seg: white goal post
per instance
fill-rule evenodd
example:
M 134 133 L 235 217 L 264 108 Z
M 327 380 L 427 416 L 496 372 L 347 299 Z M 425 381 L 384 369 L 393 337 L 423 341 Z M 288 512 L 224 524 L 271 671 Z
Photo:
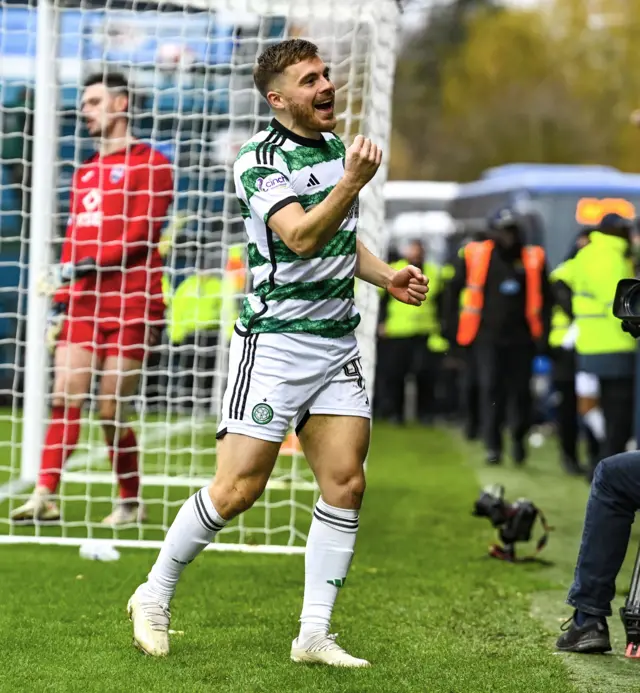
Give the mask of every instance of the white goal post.
M 386 249 L 383 190 L 387 170 L 396 43 L 400 4 L 397 0 L 174 0 L 143 4 L 130 0 L 26 0 L 0 7 L 0 168 L 0 525 L 0 543 L 79 544 L 89 538 L 127 547 L 157 547 L 185 498 L 209 481 L 215 470 L 215 432 L 226 376 L 229 336 L 243 291 L 245 234 L 233 187 L 232 164 L 240 144 L 269 123 L 268 109 L 252 85 L 252 67 L 257 55 L 269 44 L 288 37 L 306 37 L 318 44 L 337 87 L 338 132 L 348 146 L 358 132 L 372 138 L 385 152 L 382 168 L 360 195 L 359 238 L 377 255 Z M 123 72 L 131 87 L 131 117 L 134 134 L 164 153 L 174 165 L 174 199 L 161 239 L 169 316 L 181 283 L 202 273 L 202 286 L 215 286 L 216 319 L 178 336 L 168 329 L 146 365 L 138 393 L 125 403 L 138 441 L 142 498 L 149 513 L 148 521 L 113 530 L 100 524 L 118 497 L 118 488 L 101 434 L 95 382 L 82 411 L 80 441 L 64 467 L 56 499 L 61 508 L 61 522 L 20 525 L 9 521 L 10 512 L 29 497 L 38 475 L 49 414 L 53 366 L 44 338 L 49 300 L 39 293 L 39 276 L 58 259 L 68 213 L 72 171 L 94 150 L 78 112 L 82 83 L 90 73 Z M 267 490 L 254 508 L 224 528 L 210 549 L 297 553 L 303 550 L 317 489 L 293 434 L 286 441 Z M 376 288 L 357 281 L 356 302 L 362 318 L 358 333 L 367 388 L 373 393 L 378 297 Z

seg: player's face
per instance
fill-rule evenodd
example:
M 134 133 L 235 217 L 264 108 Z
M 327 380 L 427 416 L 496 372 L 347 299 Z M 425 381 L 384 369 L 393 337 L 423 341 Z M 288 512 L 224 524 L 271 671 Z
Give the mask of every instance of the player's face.
M 329 69 L 320 58 L 316 57 L 288 67 L 278 81 L 278 92 L 281 99 L 283 110 L 288 111 L 296 124 L 311 131 L 320 132 L 329 132 L 335 129 L 337 121 L 335 114 L 335 87 L 329 77 Z
M 126 110 L 127 98 L 124 94 L 111 93 L 104 84 L 95 84 L 86 88 L 83 94 L 81 109 L 89 134 L 93 137 L 100 137 L 107 138 L 111 137 L 117 124 L 121 123 Z

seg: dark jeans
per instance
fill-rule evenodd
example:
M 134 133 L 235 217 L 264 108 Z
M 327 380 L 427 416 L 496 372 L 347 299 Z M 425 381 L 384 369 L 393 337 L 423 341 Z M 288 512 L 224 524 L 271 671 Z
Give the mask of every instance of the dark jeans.
M 381 364 L 382 381 L 377 385 L 380 396 L 380 415 L 400 422 L 404 420 L 406 378 L 411 375 L 415 376 L 417 391 L 417 413 L 420 420 L 430 419 L 434 415 L 435 391 L 438 365 L 441 359 L 439 354 L 434 354 L 427 349 L 428 334 L 405 338 L 387 338 L 379 342 L 379 357 L 383 357 Z
M 436 373 L 434 413 L 438 416 L 442 416 L 451 419 L 458 416 L 460 407 L 460 400 L 459 371 L 455 363 L 445 354 L 432 352 L 434 369 Z
M 500 346 L 488 343 L 478 343 L 473 346 L 480 392 L 483 437 L 487 451 L 491 451 L 500 454 L 502 450 L 502 431 L 508 421 L 513 441 L 522 443 L 531 425 L 531 409 L 532 405 L 531 384 L 532 361 L 535 353 L 533 345 Z
M 214 393 L 215 371 L 217 356 L 218 333 L 214 331 L 201 331 L 186 337 L 182 344 L 174 348 L 172 356 L 174 380 L 169 397 L 176 400 L 179 408 L 188 410 L 197 405 L 206 409 L 211 407 Z
M 465 362 L 464 371 L 460 381 L 461 391 L 460 397 L 462 408 L 462 414 L 465 434 L 467 438 L 474 439 L 477 437 L 480 431 L 480 408 L 481 410 L 478 372 L 473 347 L 469 347 L 463 352 Z
M 600 462 L 596 469 L 587 506 L 582 538 L 573 582 L 567 598 L 567 603 L 577 609 L 598 616 L 611 616 L 611 602 L 615 595 L 615 581 L 624 560 L 636 511 L 640 508 L 640 452 L 634 451 L 613 456 Z
M 600 377 L 600 402 L 606 425 L 606 435 L 603 447 L 603 457 L 609 457 L 625 451 L 627 442 L 633 435 L 634 401 L 635 387 L 633 378 L 606 378 Z

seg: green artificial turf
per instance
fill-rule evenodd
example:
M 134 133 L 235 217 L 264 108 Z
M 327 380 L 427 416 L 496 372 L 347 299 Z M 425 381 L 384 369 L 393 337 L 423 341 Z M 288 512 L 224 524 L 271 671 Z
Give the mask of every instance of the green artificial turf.
M 80 559 L 77 548 L 49 546 L 0 546 L 0 691 L 141 691 L 308 692 L 541 693 L 637 691 L 634 664 L 617 657 L 597 657 L 605 672 L 616 670 L 610 688 L 606 673 L 599 683 L 595 665 L 571 665 L 568 657 L 554 654 L 553 645 L 559 619 L 570 614 L 562 601 L 572 573 L 587 491 L 586 482 L 565 477 L 555 467 L 554 450 L 539 450 L 526 470 L 484 470 L 479 449 L 462 442 L 456 432 L 414 428 L 396 429 L 376 423 L 368 473 L 368 486 L 355 557 L 347 585 L 340 595 L 333 624 L 343 646 L 374 663 L 370 670 L 338 670 L 290 663 L 289 645 L 296 632 L 303 585 L 303 557 L 207 552 L 186 570 L 173 605 L 172 654 L 164 661 L 144 657 L 131 646 L 131 630 L 125 614 L 126 601 L 150 567 L 156 552 L 139 549 L 123 550 L 119 562 L 103 563 Z M 555 564 L 509 565 L 484 557 L 492 536 L 488 521 L 470 516 L 480 481 L 505 481 L 508 496 L 527 495 L 542 505 L 557 528 L 545 557 Z M 0 519 L 7 516 L 8 502 L 0 503 Z

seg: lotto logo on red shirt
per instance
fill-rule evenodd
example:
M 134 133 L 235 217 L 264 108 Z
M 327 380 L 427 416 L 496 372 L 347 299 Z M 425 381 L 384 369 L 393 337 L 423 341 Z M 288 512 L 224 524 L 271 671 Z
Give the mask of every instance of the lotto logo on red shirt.
M 103 214 L 101 209 L 102 205 L 102 193 L 96 189 L 92 189 L 82 197 L 81 204 L 86 211 L 77 213 L 76 224 L 79 227 L 97 227 L 101 226 L 103 218 Z

